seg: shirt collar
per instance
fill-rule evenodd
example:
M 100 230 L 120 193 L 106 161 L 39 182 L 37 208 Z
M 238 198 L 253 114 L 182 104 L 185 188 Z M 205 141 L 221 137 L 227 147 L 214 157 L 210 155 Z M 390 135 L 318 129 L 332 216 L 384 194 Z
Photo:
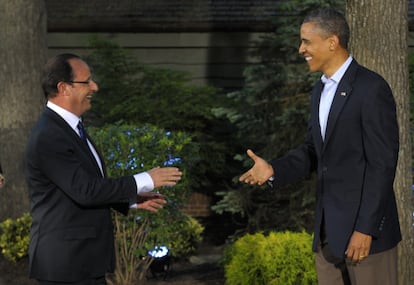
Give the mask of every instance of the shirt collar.
M 324 84 L 328 82 L 329 81 L 333 81 L 334 83 L 338 83 L 342 78 L 347 69 L 351 63 L 353 58 L 351 57 L 353 56 L 349 56 L 347 59 L 335 73 L 329 78 L 325 76 L 325 74 L 324 73 L 321 77 L 321 79 Z
M 79 117 L 63 108 L 57 105 L 50 101 L 47 102 L 47 107 L 54 111 L 64 119 L 72 128 L 72 129 L 76 130 L 78 124 L 81 119 Z

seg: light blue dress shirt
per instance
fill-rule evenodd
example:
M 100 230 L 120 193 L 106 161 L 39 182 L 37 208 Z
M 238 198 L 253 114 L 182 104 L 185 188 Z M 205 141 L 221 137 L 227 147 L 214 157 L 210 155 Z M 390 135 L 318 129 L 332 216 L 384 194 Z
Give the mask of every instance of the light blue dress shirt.
M 321 81 L 325 84 L 321 95 L 319 106 L 319 120 L 321 131 L 321 135 L 324 140 L 325 136 L 326 129 L 328 122 L 328 118 L 330 110 L 337 88 L 339 83 L 352 61 L 352 56 L 349 56 L 347 60 L 343 64 L 334 74 L 334 75 L 329 78 L 322 74 Z

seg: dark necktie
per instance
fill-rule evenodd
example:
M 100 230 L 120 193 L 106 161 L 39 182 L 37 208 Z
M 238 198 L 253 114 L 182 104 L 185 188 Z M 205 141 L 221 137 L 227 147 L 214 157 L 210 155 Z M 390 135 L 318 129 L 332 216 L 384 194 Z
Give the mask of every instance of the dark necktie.
M 86 132 L 83 125 L 81 121 L 80 120 L 77 126 L 78 130 L 79 130 L 80 138 L 84 141 L 86 145 L 88 145 L 87 141 Z
M 86 145 L 89 150 L 90 153 L 93 157 L 97 167 L 102 175 L 103 177 L 104 175 L 104 173 L 102 169 L 102 164 L 98 154 L 97 155 L 96 151 L 92 145 L 93 145 L 91 141 L 91 145 L 90 147 L 87 141 L 87 137 L 86 132 L 83 125 L 81 121 L 80 120 L 77 126 L 79 133 L 80 137 L 82 140 Z

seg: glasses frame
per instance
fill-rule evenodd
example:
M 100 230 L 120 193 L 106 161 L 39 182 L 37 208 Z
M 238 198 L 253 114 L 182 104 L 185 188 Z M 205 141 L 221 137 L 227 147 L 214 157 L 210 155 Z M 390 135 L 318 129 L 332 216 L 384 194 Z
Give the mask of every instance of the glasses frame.
M 90 85 L 90 84 L 92 80 L 93 79 L 88 79 L 90 80 L 82 81 L 73 81 L 71 80 L 66 82 L 73 84 L 73 83 L 77 83 L 81 84 Z

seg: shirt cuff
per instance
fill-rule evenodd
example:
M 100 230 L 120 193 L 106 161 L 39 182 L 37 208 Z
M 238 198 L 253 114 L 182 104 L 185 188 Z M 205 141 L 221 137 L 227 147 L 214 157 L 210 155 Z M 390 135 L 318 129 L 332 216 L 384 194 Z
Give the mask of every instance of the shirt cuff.
M 144 192 L 149 192 L 153 190 L 154 188 L 154 184 L 152 179 L 150 175 L 146 172 L 142 172 L 142 173 L 135 174 L 134 177 L 137 187 L 137 194 Z
M 267 185 L 271 188 L 275 187 L 274 186 L 274 180 L 275 180 L 274 176 L 271 176 L 267 181 Z

